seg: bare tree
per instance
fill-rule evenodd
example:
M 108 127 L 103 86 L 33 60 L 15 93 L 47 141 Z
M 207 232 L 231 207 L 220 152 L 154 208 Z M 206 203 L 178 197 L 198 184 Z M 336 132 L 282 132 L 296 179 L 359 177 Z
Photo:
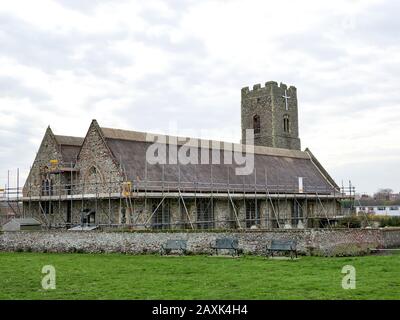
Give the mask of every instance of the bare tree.
M 391 199 L 391 195 L 393 194 L 393 190 L 389 188 L 380 188 L 374 195 L 374 199 L 377 200 L 382 200 L 387 201 Z

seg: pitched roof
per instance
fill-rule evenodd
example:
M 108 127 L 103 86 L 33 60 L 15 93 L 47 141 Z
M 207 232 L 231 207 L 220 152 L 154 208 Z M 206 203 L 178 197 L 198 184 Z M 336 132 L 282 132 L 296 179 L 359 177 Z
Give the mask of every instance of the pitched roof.
M 60 149 L 64 163 L 68 164 L 69 163 L 75 163 L 76 161 L 77 156 L 80 150 L 84 140 L 84 138 L 80 137 L 67 136 L 59 135 L 54 135 Z
M 159 190 L 163 188 L 187 190 L 231 190 L 251 192 L 266 192 L 266 184 L 269 191 L 298 192 L 298 178 L 303 176 L 303 185 L 306 192 L 332 193 L 334 188 L 339 189 L 332 179 L 326 176 L 326 172 L 319 163 L 314 162 L 315 157 L 306 152 L 294 150 L 264 147 L 254 147 L 254 170 L 252 174 L 244 176 L 235 174 L 235 168 L 243 167 L 235 163 L 231 164 L 202 164 L 199 160 L 198 164 L 179 165 L 175 164 L 149 164 L 146 160 L 146 150 L 152 143 L 145 138 L 163 137 L 167 138 L 167 155 L 176 137 L 150 134 L 140 132 L 106 128 L 101 128 L 102 133 L 109 148 L 117 161 L 119 161 L 128 179 L 136 182 L 140 188 L 145 188 L 149 190 Z M 211 160 L 212 145 L 217 146 L 220 159 L 224 159 L 224 150 L 232 150 L 226 147 L 223 142 L 193 139 L 191 147 L 198 152 L 198 160 L 202 151 L 208 154 Z M 176 145 L 184 145 L 188 138 L 178 138 Z M 208 142 L 209 148 L 199 147 L 206 145 L 201 143 Z M 242 145 L 236 145 L 245 150 L 246 146 Z
M 231 150 L 226 148 L 226 144 L 233 145 L 229 142 L 211 140 L 207 140 L 190 137 L 182 137 L 160 134 L 133 131 L 101 127 L 102 133 L 106 139 L 112 139 L 128 141 L 147 142 L 154 141 L 154 138 L 161 139 L 165 137 L 169 145 L 175 143 L 180 146 L 186 144 L 190 140 L 190 145 L 196 146 L 201 145 L 208 145 L 212 148 L 215 147 L 221 150 Z M 294 150 L 259 146 L 254 146 L 254 153 L 257 154 L 271 155 L 292 157 L 299 158 L 309 159 L 309 156 L 304 152 L 298 150 Z M 237 147 L 241 146 L 244 151 L 245 149 L 245 145 L 233 144 Z
M 54 135 L 58 143 L 58 144 L 62 145 L 77 146 L 82 146 L 84 139 L 85 138 L 79 137 L 70 136 L 58 135 Z

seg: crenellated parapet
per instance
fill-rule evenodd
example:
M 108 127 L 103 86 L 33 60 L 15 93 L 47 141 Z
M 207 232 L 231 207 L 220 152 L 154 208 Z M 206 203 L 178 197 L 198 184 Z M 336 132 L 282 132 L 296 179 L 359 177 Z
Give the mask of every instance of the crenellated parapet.
M 275 81 L 269 81 L 265 83 L 263 87 L 261 84 L 254 84 L 251 90 L 248 86 L 242 88 L 241 90 L 242 98 L 247 96 L 248 97 L 264 95 L 264 94 L 272 92 L 278 94 L 284 94 L 286 89 L 286 92 L 296 96 L 297 94 L 297 88 L 294 86 L 289 86 L 289 88 L 286 84 L 282 83 L 279 84 Z

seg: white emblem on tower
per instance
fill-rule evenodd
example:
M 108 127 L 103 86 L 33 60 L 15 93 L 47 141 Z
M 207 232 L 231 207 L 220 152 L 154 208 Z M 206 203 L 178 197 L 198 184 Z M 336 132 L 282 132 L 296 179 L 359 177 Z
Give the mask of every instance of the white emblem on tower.
M 292 98 L 291 97 L 287 95 L 287 91 L 285 88 L 285 94 L 282 96 L 285 100 L 285 107 L 287 111 L 288 109 L 288 99 Z

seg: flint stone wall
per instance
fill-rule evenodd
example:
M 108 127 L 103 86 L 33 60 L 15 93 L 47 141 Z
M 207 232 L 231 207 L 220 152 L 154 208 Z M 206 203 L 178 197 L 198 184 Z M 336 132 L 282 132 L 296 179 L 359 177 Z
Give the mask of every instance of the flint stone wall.
M 367 253 L 370 249 L 379 248 L 400 247 L 400 229 L 369 229 L 335 230 L 319 229 L 317 230 L 289 230 L 267 231 L 225 232 L 137 232 L 116 232 L 94 231 L 90 232 L 68 231 L 5 232 L 0 235 L 0 251 L 17 251 L 50 252 L 121 253 L 133 254 L 154 253 L 159 252 L 161 246 L 169 239 L 187 239 L 188 251 L 195 254 L 209 254 L 213 252 L 210 248 L 210 243 L 214 242 L 216 238 L 225 237 L 238 237 L 240 250 L 248 254 L 264 254 L 266 245 L 273 239 L 293 239 L 297 240 L 299 250 L 301 254 L 335 256 L 358 255 Z

